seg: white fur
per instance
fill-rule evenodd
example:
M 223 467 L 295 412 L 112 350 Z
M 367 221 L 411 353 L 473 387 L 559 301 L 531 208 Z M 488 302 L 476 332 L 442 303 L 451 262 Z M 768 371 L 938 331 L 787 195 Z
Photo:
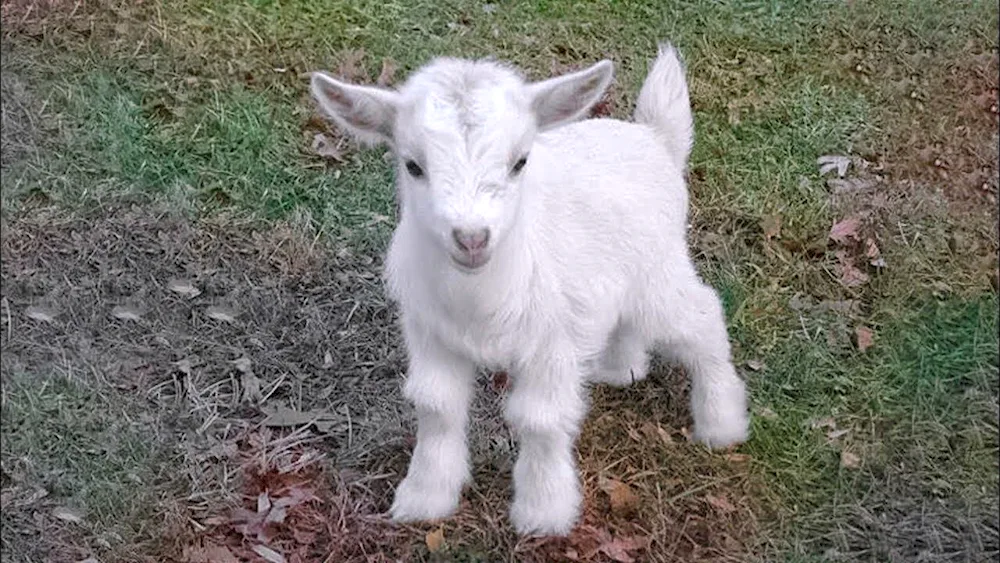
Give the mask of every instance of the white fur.
M 683 68 L 673 48 L 663 45 L 639 96 L 635 123 L 606 119 L 578 120 L 600 97 L 612 78 L 607 60 L 581 72 L 529 85 L 515 71 L 493 62 L 437 59 L 414 74 L 398 92 L 346 85 L 323 74 L 313 75 L 313 94 L 336 121 L 365 139 L 389 142 L 399 159 L 397 183 L 403 210 L 385 262 L 388 291 L 400 305 L 402 327 L 410 362 L 404 390 L 418 414 L 418 439 L 407 476 L 398 487 L 391 513 L 397 521 L 434 520 L 453 514 L 469 474 L 465 429 L 476 366 L 509 369 L 514 383 L 504 414 L 519 438 L 520 453 L 513 470 L 514 494 L 510 517 L 519 533 L 567 534 L 578 519 L 582 497 L 572 449 L 586 411 L 584 384 L 588 381 L 624 385 L 645 378 L 651 349 L 660 349 L 685 366 L 692 379 L 691 405 L 696 440 L 720 448 L 746 440 L 748 421 L 745 387 L 733 368 L 723 312 L 716 292 L 701 282 L 689 256 L 685 238 L 688 198 L 683 172 L 692 142 L 692 119 Z M 487 263 L 473 271 L 456 265 L 451 231 L 457 228 L 490 228 Z M 511 165 L 527 153 L 529 160 L 520 174 L 511 174 Z M 425 173 L 418 179 L 407 172 L 406 161 L 413 160 Z

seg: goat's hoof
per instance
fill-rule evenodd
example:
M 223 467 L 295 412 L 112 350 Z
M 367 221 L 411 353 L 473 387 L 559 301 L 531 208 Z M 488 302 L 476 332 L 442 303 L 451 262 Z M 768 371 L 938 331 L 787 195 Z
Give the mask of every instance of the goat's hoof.
M 742 443 L 748 439 L 749 429 L 749 417 L 744 413 L 734 415 L 719 417 L 711 422 L 703 421 L 695 423 L 692 440 L 697 443 L 703 444 L 713 449 L 722 449 Z
M 523 497 L 515 499 L 511 507 L 511 520 L 516 531 L 521 535 L 554 536 L 567 536 L 575 525 L 579 516 L 581 501 L 581 495 L 574 487 L 559 494 L 547 495 L 543 498 L 537 498 L 527 499 Z
M 439 520 L 451 516 L 457 510 L 460 496 L 460 489 L 453 491 L 442 488 L 420 487 L 408 478 L 402 481 L 396 490 L 394 501 L 390 509 L 392 520 L 398 523 Z

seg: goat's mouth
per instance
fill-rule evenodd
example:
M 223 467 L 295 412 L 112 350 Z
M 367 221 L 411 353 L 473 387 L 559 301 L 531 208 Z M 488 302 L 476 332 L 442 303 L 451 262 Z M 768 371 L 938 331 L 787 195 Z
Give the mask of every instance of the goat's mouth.
M 489 261 L 490 257 L 488 253 L 484 252 L 479 252 L 474 254 L 462 253 L 451 253 L 452 262 L 459 271 L 469 274 L 477 272 Z

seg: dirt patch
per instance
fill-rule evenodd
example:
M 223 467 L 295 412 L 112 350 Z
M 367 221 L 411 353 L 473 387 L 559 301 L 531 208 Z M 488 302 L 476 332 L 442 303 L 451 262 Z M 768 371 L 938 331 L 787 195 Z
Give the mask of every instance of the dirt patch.
M 325 241 L 300 224 L 282 223 L 272 227 L 222 218 L 195 225 L 174 215 L 137 208 L 114 208 L 101 217 L 75 218 L 45 208 L 4 223 L 2 249 L 2 369 L 5 380 L 15 373 L 72 372 L 85 383 L 138 404 L 158 433 L 169 435 L 176 455 L 160 472 L 170 474 L 157 524 L 147 527 L 148 537 L 128 538 L 132 545 L 147 546 L 161 560 L 195 561 L 215 548 L 246 555 L 258 545 L 284 553 L 290 561 L 309 561 L 335 554 L 334 561 L 421 559 L 428 555 L 425 526 L 396 527 L 385 519 L 394 484 L 402 477 L 413 441 L 413 424 L 399 389 L 405 359 L 395 327 L 395 312 L 383 296 L 378 260 Z M 499 413 L 504 387 L 486 377 L 474 408 L 471 438 L 476 484 L 466 493 L 458 516 L 443 523 L 448 554 L 516 554 L 517 560 L 542 560 L 553 557 L 580 561 L 709 559 L 746 552 L 754 527 L 745 469 L 683 442 L 684 390 L 657 380 L 626 391 L 596 390 L 593 410 L 579 450 L 588 498 L 586 523 L 571 540 L 521 540 L 512 534 L 507 519 L 514 442 Z M 112 560 L 133 560 L 135 549 L 95 544 L 91 538 L 52 533 L 40 548 L 51 556 L 65 543 Z M 610 477 L 635 490 L 637 505 L 625 514 L 610 504 L 606 485 Z M 262 526 L 258 512 L 264 494 L 272 505 L 291 495 L 297 499 L 273 527 Z M 4 491 L 28 490 L 33 483 L 4 483 Z M 618 547 L 625 556 L 607 555 Z

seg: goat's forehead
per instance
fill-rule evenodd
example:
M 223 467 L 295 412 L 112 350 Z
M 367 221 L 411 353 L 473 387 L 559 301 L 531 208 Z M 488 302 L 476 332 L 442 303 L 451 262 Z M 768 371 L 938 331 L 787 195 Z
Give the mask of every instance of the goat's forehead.
M 409 99 L 412 117 L 417 123 L 432 131 L 444 131 L 460 132 L 465 136 L 473 130 L 509 120 L 523 109 L 523 82 L 517 74 L 510 70 L 492 63 L 446 59 L 437 61 L 415 73 L 403 88 L 404 96 Z

